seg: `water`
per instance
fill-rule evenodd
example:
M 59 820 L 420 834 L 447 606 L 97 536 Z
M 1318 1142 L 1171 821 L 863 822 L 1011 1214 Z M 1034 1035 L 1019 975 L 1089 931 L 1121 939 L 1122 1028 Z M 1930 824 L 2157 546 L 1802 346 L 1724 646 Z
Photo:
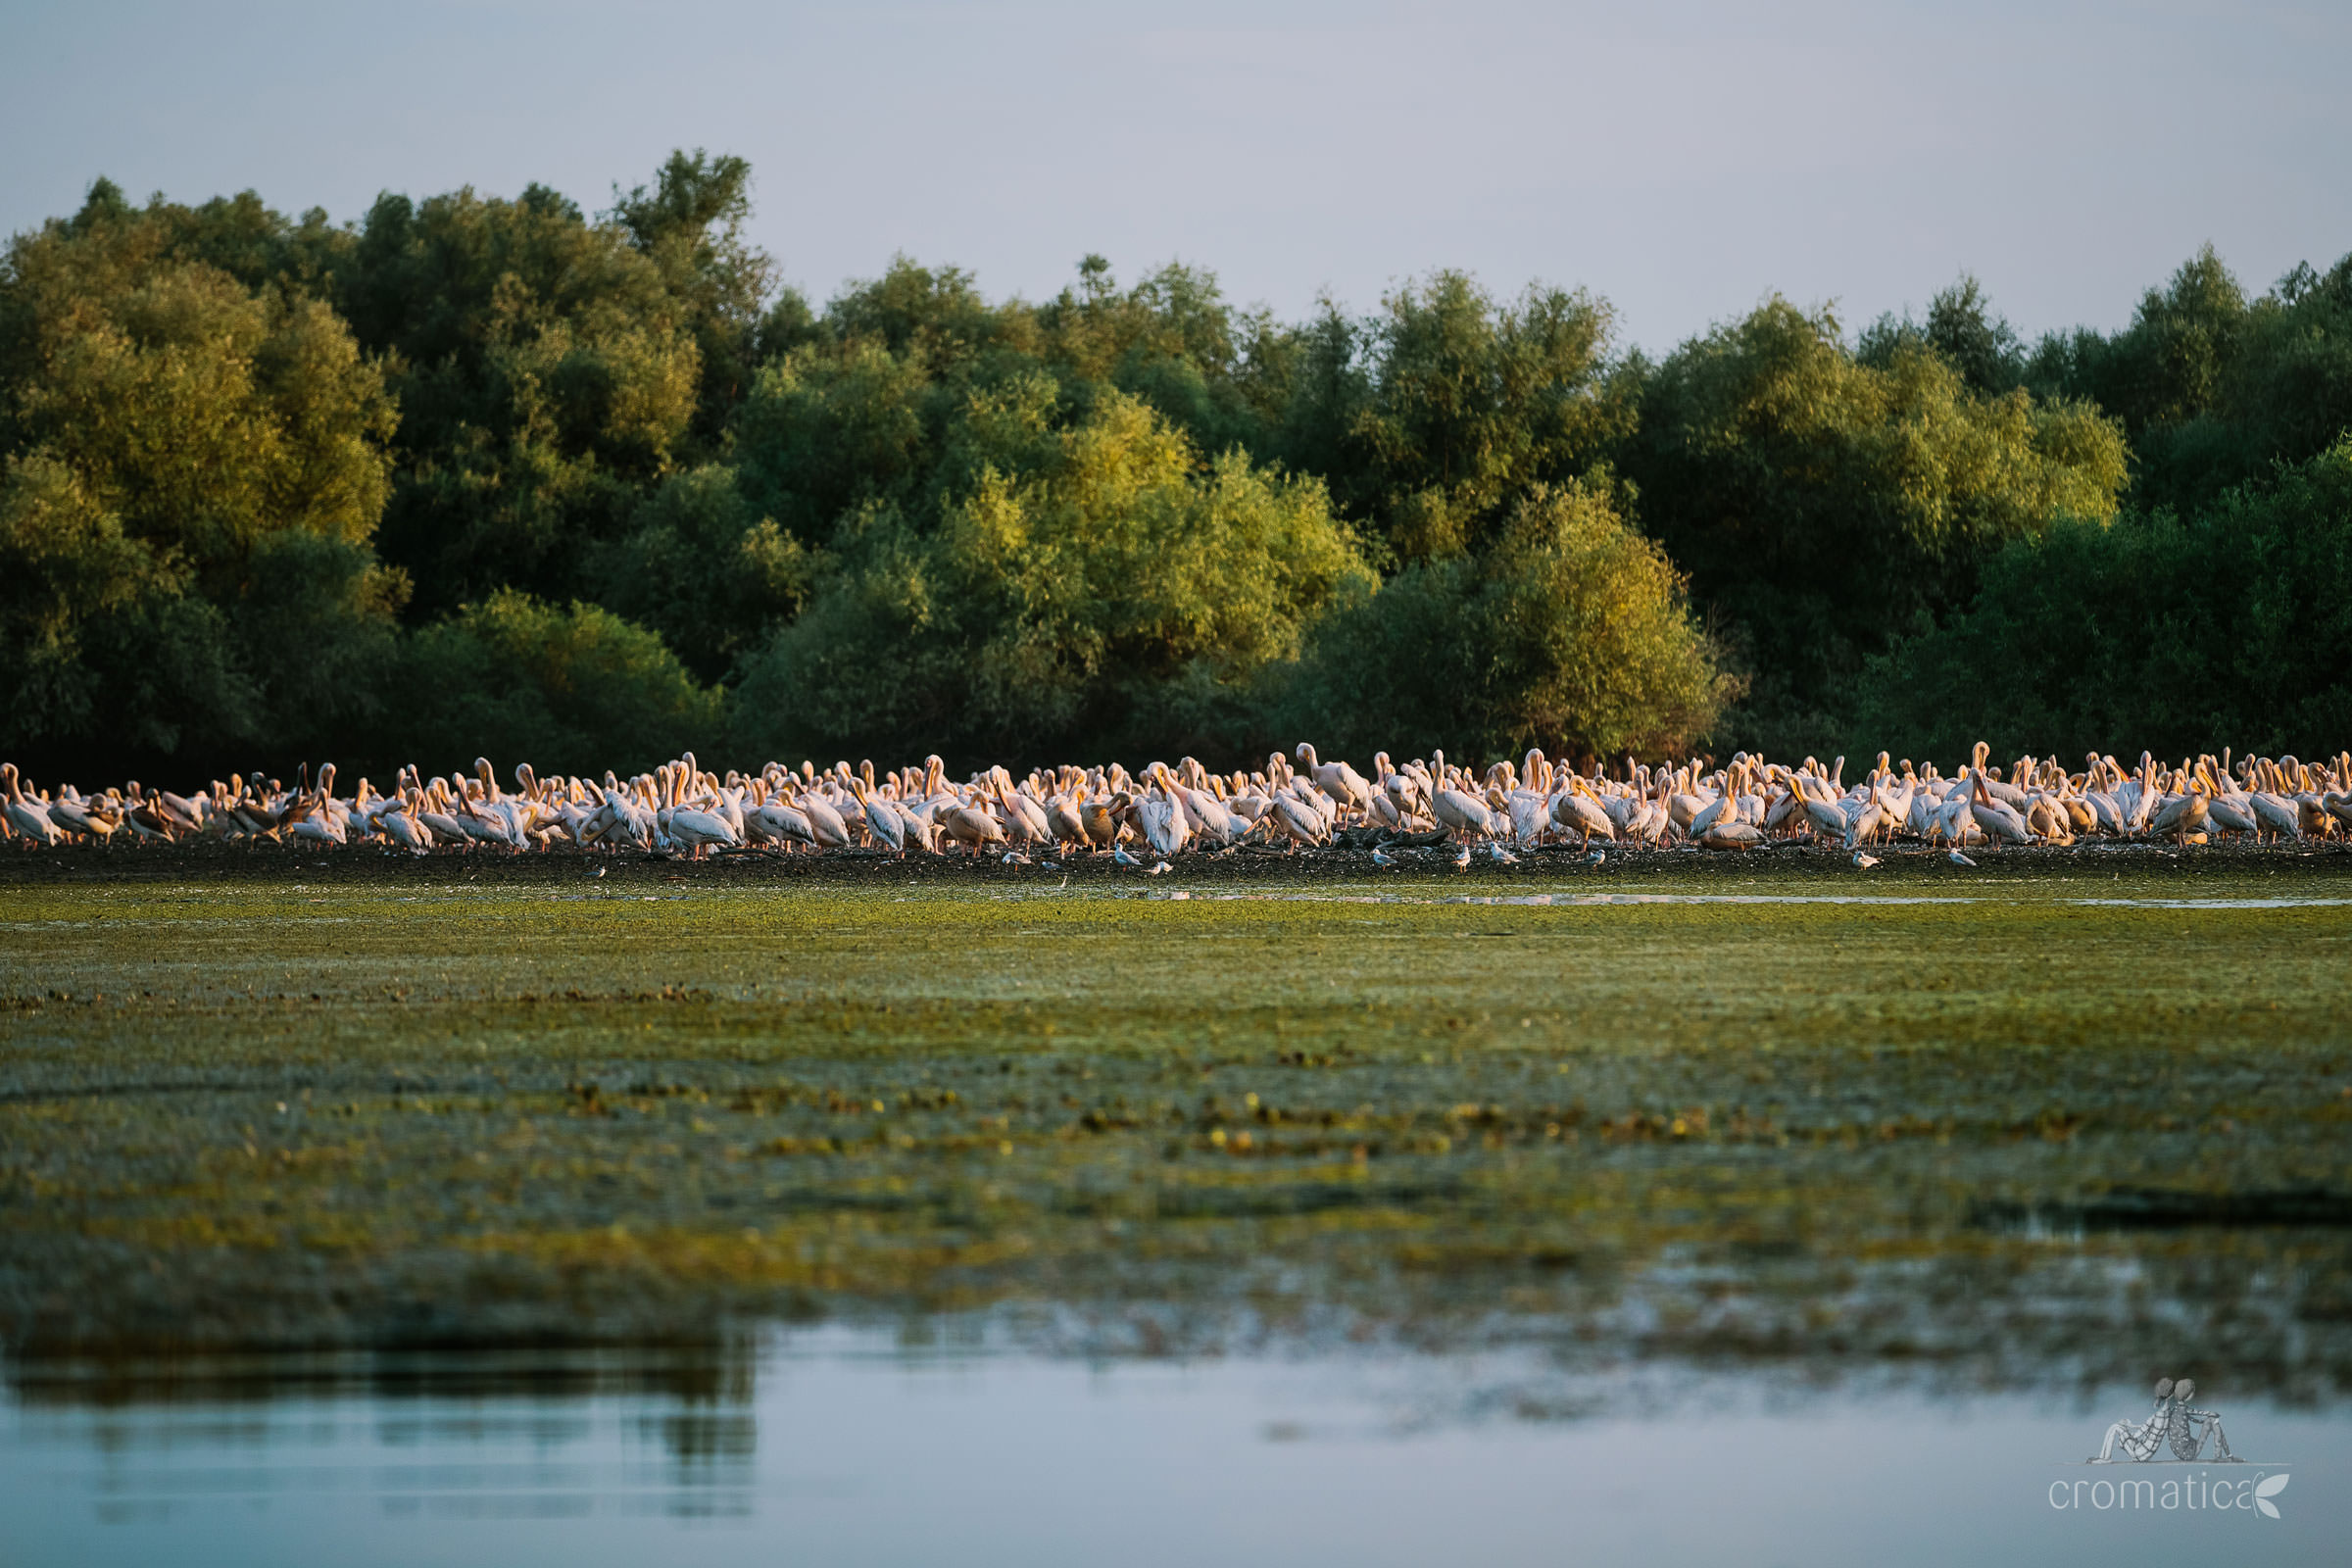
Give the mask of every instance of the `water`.
M 2256 1564 L 2332 1560 L 2347 1519 L 2352 1409 L 2291 1409 L 2206 1390 L 2250 1466 L 2082 1467 L 2109 1420 L 2145 1411 L 2145 1392 L 1940 1394 L 1913 1382 L 1642 1365 L 1571 1373 L 1534 1352 L 1440 1355 L 1348 1351 L 1111 1362 L 828 1327 L 779 1334 L 736 1350 L 273 1357 L 129 1368 L 14 1367 L 0 1417 L 0 1560 L 18 1568 L 70 1564 L 564 1563 L 943 1564 L 1469 1563 L 2143 1564 L 2156 1558 Z M 2098 1509 L 2094 1482 L 2185 1481 L 2201 1508 Z M 2286 1470 L 2276 1521 L 2251 1508 L 2251 1481 Z

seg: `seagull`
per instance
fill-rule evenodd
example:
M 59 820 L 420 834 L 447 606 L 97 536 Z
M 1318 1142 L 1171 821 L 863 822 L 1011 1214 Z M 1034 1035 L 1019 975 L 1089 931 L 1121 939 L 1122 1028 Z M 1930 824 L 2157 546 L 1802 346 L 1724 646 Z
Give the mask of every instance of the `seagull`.
M 1518 858 L 1504 849 L 1499 842 L 1490 841 L 1487 847 L 1494 861 L 1500 864 L 1518 864 Z
M 1171 868 L 1169 862 L 1161 859 L 1147 869 L 1146 874 L 1155 876 L 1168 872 Z
M 1058 862 L 1047 861 L 1040 862 L 1041 868 L 1046 871 L 1056 871 L 1062 869 Z
M 1605 863 L 1606 859 L 1605 853 L 1597 850 L 1583 858 L 1586 864 L 1599 866 Z
M 1388 867 L 1397 863 L 1396 858 L 1390 856 L 1377 846 L 1372 849 L 1371 854 L 1372 862 L 1377 866 Z
M 1952 849 L 1947 854 L 1947 858 L 1952 864 L 1968 867 L 1973 867 L 1978 863 L 1957 849 Z
M 1880 858 L 1866 853 L 1857 851 L 1851 858 L 1852 862 L 1857 868 L 1868 869 L 1881 864 Z
M 1007 852 L 1002 858 L 1002 863 L 1006 865 L 1027 864 L 1031 863 L 1029 858 L 1016 852 Z
M 1472 855 L 1470 847 L 1465 843 L 1460 848 L 1452 862 L 1456 869 L 1465 869 L 1471 864 Z
M 1133 867 L 1142 865 L 1141 861 L 1126 852 L 1123 847 L 1113 845 L 1113 851 L 1114 862 L 1122 866 Z
M 595 869 L 593 874 L 595 878 L 602 878 L 606 876 L 607 872 L 607 868 L 600 864 Z

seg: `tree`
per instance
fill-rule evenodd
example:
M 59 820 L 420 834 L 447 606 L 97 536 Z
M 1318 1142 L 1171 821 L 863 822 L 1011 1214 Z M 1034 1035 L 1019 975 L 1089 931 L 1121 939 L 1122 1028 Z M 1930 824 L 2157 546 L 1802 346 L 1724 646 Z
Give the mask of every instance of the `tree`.
M 383 525 L 383 552 L 414 574 L 417 613 L 440 612 L 508 584 L 558 597 L 577 590 L 590 547 L 623 533 L 640 498 L 688 453 L 704 374 L 695 303 L 620 223 L 590 224 L 573 203 L 535 185 L 514 201 L 480 197 L 468 189 L 419 202 L 387 193 L 372 206 L 334 282 L 334 297 L 364 346 L 382 357 L 403 416 L 396 450 L 397 483 Z
M 1318 484 L 1259 469 L 1235 451 L 1202 464 L 1189 440 L 1137 399 L 1105 391 L 1082 424 L 1055 432 L 1045 421 L 1057 397 L 1053 383 L 1035 377 L 998 394 L 975 394 L 956 438 L 973 476 L 927 530 L 892 506 L 869 506 L 842 535 L 837 565 L 804 612 L 748 670 L 738 693 L 738 732 L 749 746 L 774 754 L 820 750 L 917 754 L 934 749 L 1033 758 L 1128 743 L 1176 747 L 1239 722 L 1255 671 L 1298 655 L 1306 627 L 1333 601 L 1371 582 Z
M 1475 759 L 1535 746 L 1571 758 L 1683 752 L 1711 730 L 1738 684 L 1718 670 L 1712 647 L 1690 613 L 1681 580 L 1662 551 L 1626 522 L 1603 485 L 1536 488 L 1515 507 L 1489 551 L 1410 564 L 1374 593 L 1348 601 L 1315 630 L 1306 659 L 1294 670 L 1268 670 L 1278 729 L 1361 757 L 1378 748 L 1422 754 L 1439 745 Z
M 697 428 L 706 440 L 714 439 L 750 384 L 774 285 L 773 261 L 744 238 L 743 227 L 750 215 L 751 165 L 739 156 L 712 156 L 698 148 L 692 155 L 674 150 L 650 187 L 641 184 L 624 195 L 615 184 L 612 217 L 625 229 L 636 248 L 656 264 L 675 296 L 685 301 L 704 377 L 698 401 Z
M 2352 424 L 2352 256 L 2323 274 L 2304 264 L 2287 273 L 2269 293 L 2250 303 L 2209 246 L 2178 271 L 2165 289 L 2148 291 L 2129 327 L 2109 338 L 2088 330 L 2045 339 L 2034 360 L 2035 380 L 2101 401 L 2124 417 L 2133 446 L 2132 498 L 2145 510 L 2198 511 L 2230 488 L 2267 477 L 2277 464 L 2300 464 L 2326 449 Z
M 252 286 L 184 253 L 203 219 L 162 203 L 135 213 L 103 181 L 79 216 L 15 238 L 0 275 L 0 561 L 8 569 L 0 662 L 0 740 L 107 754 L 315 737 L 366 716 L 374 700 L 367 684 L 318 679 L 382 655 L 405 585 L 376 565 L 368 547 L 384 502 L 394 412 L 381 379 L 329 307 L 270 281 Z M 308 649 L 270 640 L 290 626 L 301 627 Z
M 2045 394 L 2091 400 L 2122 423 L 2132 448 L 2132 497 L 2144 507 L 2194 505 L 2248 476 L 2249 468 L 2228 431 L 2215 425 L 2247 333 L 2249 307 L 2242 289 L 2209 244 L 2179 269 L 2164 288 L 2145 291 L 2129 327 L 2109 338 L 2086 328 L 2043 338 L 2027 368 L 2028 384 Z
M 1361 519 L 1398 561 L 1433 559 L 1483 546 L 1515 501 L 1538 484 L 1561 482 L 1583 473 L 1631 428 L 1632 405 L 1606 358 L 1612 319 L 1608 306 L 1583 293 L 1532 285 L 1514 305 L 1499 304 L 1464 272 L 1440 271 L 1386 296 L 1381 314 L 1356 322 L 1329 305 L 1304 334 L 1293 367 L 1286 456 L 1299 466 L 1326 476 L 1348 516 Z
M 1238 313 L 1226 302 L 1212 271 L 1172 263 L 1121 292 L 1104 258 L 1091 255 L 1080 263 L 1080 282 L 1038 309 L 1038 361 L 1072 392 L 1073 405 L 1082 412 L 1095 387 L 1113 387 L 1151 406 L 1206 453 L 1238 447 L 1259 456 L 1267 450 L 1277 410 L 1251 352 L 1264 348 L 1273 331 L 1263 312 Z
M 1786 753 L 1819 749 L 1844 733 L 1838 706 L 1866 657 L 1885 651 L 1892 637 L 1966 602 L 1981 559 L 2009 540 L 2040 532 L 2059 516 L 2110 517 L 2125 475 L 2125 447 L 2115 426 L 2085 405 L 2038 402 L 2021 389 L 1996 397 L 1974 393 L 1940 355 L 1907 346 L 1877 369 L 1848 354 L 1831 314 L 1806 315 L 1776 296 L 1748 317 L 1681 347 L 1649 375 L 1642 390 L 1640 430 L 1623 448 L 1624 470 L 1638 487 L 1644 525 L 1684 569 L 1753 683 L 1748 698 L 1727 721 L 1729 741 Z
M 761 370 L 735 420 L 734 441 L 739 487 L 754 510 L 776 520 L 786 536 L 816 547 L 830 540 L 838 520 L 867 503 L 915 504 L 918 487 L 938 464 L 943 393 L 920 347 L 895 353 L 880 339 L 860 336 L 842 343 L 815 342 L 797 348 Z
M 640 509 L 629 534 L 602 551 L 590 575 L 599 603 L 656 632 L 702 680 L 717 681 L 730 675 L 739 657 L 762 643 L 771 627 L 795 614 L 810 589 L 815 558 L 769 517 L 759 516 L 740 492 L 734 469 L 710 464 L 672 475 Z
M 1873 661 L 1859 694 L 1855 732 L 1920 757 L 1957 758 L 1981 738 L 2007 756 L 2021 750 L 2079 760 L 2090 748 L 2134 759 L 2143 747 L 2171 757 L 2222 749 L 2330 756 L 2352 732 L 2352 438 L 2265 483 L 2239 488 L 2193 516 L 2129 512 L 2110 526 L 2073 519 L 2010 544 L 1987 564 L 1982 589 L 1964 612 Z
M 1876 369 L 1886 370 L 1905 349 L 1931 352 L 1941 358 L 1974 392 L 1998 396 L 2024 383 L 2027 353 L 2008 320 L 1993 313 L 1978 279 L 1965 271 L 1956 284 L 1934 295 L 1924 323 L 1886 314 L 1861 334 L 1854 356 L 1859 363 Z
M 416 633 L 406 653 L 405 681 L 417 696 L 368 748 L 375 765 L 414 760 L 435 771 L 466 766 L 477 752 L 501 750 L 500 764 L 527 761 L 543 772 L 640 772 L 697 746 L 708 749 L 721 734 L 721 693 L 700 686 L 656 635 L 589 603 L 559 609 L 509 589 Z

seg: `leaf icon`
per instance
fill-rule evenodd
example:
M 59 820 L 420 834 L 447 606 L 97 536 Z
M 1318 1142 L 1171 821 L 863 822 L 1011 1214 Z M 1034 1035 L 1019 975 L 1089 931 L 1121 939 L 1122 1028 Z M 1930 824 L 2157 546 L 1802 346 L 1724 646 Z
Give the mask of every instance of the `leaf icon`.
M 2291 1478 L 2286 1472 L 2263 1479 L 2255 1489 L 2254 1498 L 2256 1507 L 2263 1515 L 2275 1519 L 2280 1518 L 2279 1510 L 2270 1499 L 2285 1490 Z

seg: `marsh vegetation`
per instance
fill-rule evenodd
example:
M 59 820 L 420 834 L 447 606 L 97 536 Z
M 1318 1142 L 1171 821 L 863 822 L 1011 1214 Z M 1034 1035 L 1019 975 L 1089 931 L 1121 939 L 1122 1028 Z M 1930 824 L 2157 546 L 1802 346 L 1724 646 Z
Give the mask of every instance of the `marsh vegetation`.
M 1902 1362 L 1994 1383 L 2060 1372 L 2094 1380 L 2191 1343 L 2243 1386 L 2313 1393 L 2352 1375 L 2352 890 L 2323 858 L 2234 864 L 2148 853 L 1960 873 L 1937 862 L 1862 881 L 1840 865 L 1635 871 L 1275 879 L 1236 865 L 1184 888 L 863 863 L 777 878 L 761 866 L 625 861 L 592 880 L 575 860 L 482 878 L 446 863 L 49 871 L 14 862 L 0 914 L 0 1329 L 14 1348 L 679 1339 L 760 1317 L 1037 1303 L 1086 1319 L 1106 1347 L 1150 1352 L 1263 1333 L 1458 1340 L 1563 1335 L 1642 1354 Z

